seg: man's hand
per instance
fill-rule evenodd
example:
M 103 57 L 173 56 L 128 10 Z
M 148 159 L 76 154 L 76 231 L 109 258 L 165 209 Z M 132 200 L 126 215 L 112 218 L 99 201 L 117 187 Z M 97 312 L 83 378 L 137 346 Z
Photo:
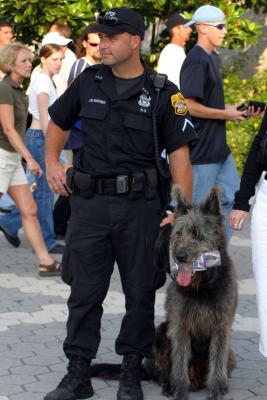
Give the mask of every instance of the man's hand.
M 232 121 L 241 121 L 245 120 L 247 115 L 247 111 L 241 111 L 237 110 L 237 107 L 241 105 L 243 103 L 237 103 L 239 104 L 230 105 L 226 105 L 225 108 L 224 112 L 225 114 L 225 120 Z
M 32 158 L 27 160 L 27 168 L 33 176 L 38 175 L 36 176 L 41 177 L 43 173 L 41 166 Z
M 262 112 L 260 108 L 257 108 L 253 106 L 249 106 L 246 111 L 246 114 L 248 118 L 250 118 L 255 117 L 260 115 L 261 117 L 264 113 L 264 112 L 263 110 Z
M 54 193 L 59 194 L 63 196 L 69 196 L 70 192 L 67 188 L 66 183 L 66 170 L 73 166 L 71 165 L 73 164 L 67 164 L 69 163 L 63 164 L 59 162 L 56 162 L 52 164 L 48 164 L 46 170 L 47 180 L 50 188 Z
M 244 223 L 247 218 L 249 213 L 245 211 L 233 209 L 231 213 L 229 219 L 229 225 L 235 230 L 239 230 L 243 229 Z

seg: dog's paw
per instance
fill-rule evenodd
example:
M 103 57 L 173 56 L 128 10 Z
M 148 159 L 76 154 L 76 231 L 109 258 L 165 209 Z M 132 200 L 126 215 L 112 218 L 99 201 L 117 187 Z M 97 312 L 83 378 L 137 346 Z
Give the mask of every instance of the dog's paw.
M 173 400 L 188 400 L 189 397 L 188 392 L 187 390 L 179 389 L 177 390 L 176 390 L 174 395 Z
M 228 385 L 223 383 L 224 384 L 218 384 L 215 388 L 211 389 L 208 390 L 208 393 L 207 400 L 223 400 L 224 395 L 227 393 L 228 389 Z
M 162 390 L 162 392 L 161 392 L 163 396 L 170 397 L 174 396 L 173 395 L 173 391 L 172 388 L 168 385 L 163 385 Z

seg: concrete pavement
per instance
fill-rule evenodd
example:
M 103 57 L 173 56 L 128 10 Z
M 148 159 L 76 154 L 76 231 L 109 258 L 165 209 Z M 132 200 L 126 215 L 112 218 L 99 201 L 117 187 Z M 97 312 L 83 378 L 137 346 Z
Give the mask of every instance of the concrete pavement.
M 58 278 L 39 278 L 36 259 L 26 242 L 21 230 L 22 245 L 17 249 L 11 247 L 0 232 L 0 373 L 0 400 L 42 400 L 45 393 L 53 389 L 65 373 L 66 360 L 62 350 L 62 342 L 65 336 L 65 325 L 67 314 L 66 300 L 69 294 L 69 288 Z M 248 224 L 245 230 L 234 235 L 231 240 L 230 249 L 238 274 L 239 286 L 239 304 L 233 330 L 233 347 L 238 364 L 230 379 L 230 390 L 224 399 L 231 400 L 267 400 L 267 360 L 258 353 L 258 344 L 255 287 L 252 275 L 250 242 Z M 118 274 L 115 268 L 109 293 L 105 301 L 105 312 L 102 324 L 102 339 L 97 361 L 119 362 L 120 358 L 114 354 L 114 341 L 118 332 L 124 308 L 124 303 Z M 92 400 L 115 400 L 118 382 L 110 382 L 94 379 L 93 384 L 96 393 Z M 160 389 L 155 383 L 143 383 L 145 400 L 164 400 Z M 164 318 L 164 287 L 157 293 L 156 314 L 156 323 Z M 205 399 L 206 390 L 190 394 L 190 400 Z

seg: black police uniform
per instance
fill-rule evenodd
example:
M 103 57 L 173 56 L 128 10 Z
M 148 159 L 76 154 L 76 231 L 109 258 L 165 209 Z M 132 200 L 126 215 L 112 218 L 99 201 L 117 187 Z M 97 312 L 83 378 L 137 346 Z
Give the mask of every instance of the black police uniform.
M 71 294 L 68 301 L 69 315 L 64 350 L 67 356 L 74 354 L 92 360 L 96 355 L 100 340 L 100 323 L 103 310 L 102 305 L 107 293 L 115 260 L 118 266 L 125 298 L 126 313 L 123 318 L 120 332 L 116 341 L 116 353 L 121 354 L 135 352 L 148 356 L 151 352 L 151 347 L 154 336 L 154 304 L 158 273 L 153 264 L 153 246 L 158 234 L 161 212 L 161 206 L 152 173 L 155 169 L 155 163 L 151 116 L 156 97 L 151 77 L 151 71 L 146 69 L 138 84 L 119 96 L 117 94 L 111 67 L 96 64 L 83 72 L 60 98 L 49 109 L 50 118 L 64 130 L 69 130 L 76 120 L 80 117 L 84 136 L 77 169 L 87 174 L 90 185 L 75 183 L 75 193 L 71 195 L 71 214 L 66 241 L 66 248 L 63 258 L 62 279 L 71 286 Z M 157 115 L 160 146 L 169 153 L 197 138 L 185 105 L 176 86 L 168 82 L 160 95 Z

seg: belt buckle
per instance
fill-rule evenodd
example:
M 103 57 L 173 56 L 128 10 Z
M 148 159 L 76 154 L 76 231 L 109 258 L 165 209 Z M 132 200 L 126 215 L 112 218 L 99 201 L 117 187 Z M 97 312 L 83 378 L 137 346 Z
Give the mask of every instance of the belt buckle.
M 116 177 L 116 192 L 117 194 L 121 194 L 128 193 L 129 191 L 129 179 L 127 175 L 120 175 Z

